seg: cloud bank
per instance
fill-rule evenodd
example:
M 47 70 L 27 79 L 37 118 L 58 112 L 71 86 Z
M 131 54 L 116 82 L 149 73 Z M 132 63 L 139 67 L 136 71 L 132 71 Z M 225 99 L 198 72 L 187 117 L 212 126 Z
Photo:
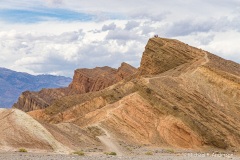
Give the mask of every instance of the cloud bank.
M 89 68 L 106 65 L 117 67 L 124 61 L 138 67 L 140 63 L 141 56 L 145 46 L 149 38 L 156 34 L 162 37 L 173 38 L 178 39 L 184 42 L 209 51 L 222 57 L 240 63 L 240 45 L 238 45 L 240 38 L 240 2 L 236 0 L 229 1 L 225 0 L 201 1 L 200 0 L 184 1 L 175 0 L 171 1 L 155 0 L 150 1 L 144 0 L 121 1 L 103 0 L 80 0 L 24 0 L 17 2 L 13 0 L 2 0 L 0 3 L 0 56 L 1 66 L 19 71 L 23 71 L 35 74 L 51 74 L 71 76 L 76 68 Z

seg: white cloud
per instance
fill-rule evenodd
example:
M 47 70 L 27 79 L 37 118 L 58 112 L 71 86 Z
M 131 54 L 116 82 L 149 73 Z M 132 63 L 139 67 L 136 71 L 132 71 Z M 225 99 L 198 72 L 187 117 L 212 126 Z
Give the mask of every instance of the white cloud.
M 170 1 L 156 0 L 149 1 L 145 0 L 125 0 L 112 2 L 112 0 L 80 0 L 24 0 L 17 2 L 13 0 L 2 0 L 0 3 L 0 9 L 24 9 L 34 11 L 54 8 L 89 14 L 96 16 L 92 21 L 59 20 L 47 19 L 44 21 L 33 23 L 9 23 L 0 21 L 0 54 L 1 66 L 21 71 L 25 71 L 36 74 L 41 73 L 51 73 L 71 76 L 76 68 L 101 66 L 108 65 L 114 67 L 118 67 L 123 60 L 137 67 L 139 66 L 142 53 L 149 38 L 155 34 L 169 38 L 175 38 L 183 41 L 191 45 L 202 48 L 225 58 L 240 62 L 240 46 L 238 46 L 240 34 L 240 0 L 214 0 L 210 1 L 194 0 L 187 0 L 183 1 L 177 0 Z
M 130 21 L 126 24 L 125 29 L 126 30 L 131 30 L 137 27 L 139 27 L 140 23 L 136 21 Z
M 62 4 L 63 2 L 63 0 L 44 0 L 48 3 L 53 4 Z
M 102 28 L 102 31 L 105 31 L 117 29 L 115 28 L 117 27 L 115 23 L 112 23 L 108 25 L 104 25 Z
M 76 68 L 90 67 L 103 66 L 108 65 L 113 67 L 117 67 L 124 61 L 131 63 L 133 65 L 138 66 L 140 61 L 139 53 L 143 52 L 145 42 L 143 42 L 140 34 L 136 33 L 137 31 L 133 32 L 129 35 L 127 30 L 115 28 L 115 26 L 121 26 L 122 22 L 118 24 L 118 20 L 109 24 L 113 24 L 112 30 L 101 31 L 96 28 L 99 32 L 94 32 L 94 30 L 86 30 L 70 31 L 59 34 L 33 32 L 25 32 L 13 31 L 9 32 L 5 31 L 0 33 L 0 54 L 9 57 L 6 61 L 5 67 L 21 71 L 26 71 L 37 74 L 44 73 L 58 73 L 62 75 L 72 76 L 73 72 Z M 107 38 L 110 34 L 113 38 Z M 130 42 L 129 36 L 133 37 Z M 119 42 L 124 40 L 125 43 Z
M 121 40 L 126 42 L 127 41 L 133 40 L 137 40 L 139 39 L 140 41 L 141 37 L 135 32 L 131 32 L 126 30 L 123 30 L 119 28 L 119 29 L 109 31 L 108 35 L 106 37 L 107 40 Z

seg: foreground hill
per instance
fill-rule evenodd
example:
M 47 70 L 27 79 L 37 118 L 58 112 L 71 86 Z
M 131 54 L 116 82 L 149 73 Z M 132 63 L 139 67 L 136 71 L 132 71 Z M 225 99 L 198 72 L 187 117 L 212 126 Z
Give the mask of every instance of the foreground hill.
M 27 114 L 17 109 L 0 109 L 0 119 L 1 123 L 0 130 L 0 151 L 16 151 L 21 148 L 27 149 L 27 151 L 34 152 L 47 152 L 66 153 L 70 153 L 79 146 L 92 147 L 99 145 L 99 141 L 98 141 L 90 134 L 73 124 L 67 124 L 55 125 L 40 123 Z M 72 129 L 76 132 L 71 132 Z
M 48 131 L 53 135 L 57 136 L 56 128 L 52 126 L 71 125 L 76 126 L 90 135 L 91 142 L 105 146 L 106 150 L 115 151 L 120 154 L 129 152 L 129 146 L 146 146 L 168 148 L 176 148 L 200 150 L 221 149 L 232 151 L 239 151 L 240 145 L 240 65 L 223 59 L 203 50 L 195 48 L 176 40 L 160 38 L 151 38 L 146 46 L 141 62 L 140 67 L 136 73 L 106 88 L 99 91 L 91 90 L 87 93 L 65 95 L 53 101 L 43 109 L 33 110 L 27 113 L 40 122 L 45 124 Z M 88 80 L 75 85 L 81 90 L 92 83 Z M 77 146 L 84 150 L 87 147 L 81 144 L 67 146 L 72 149 Z M 70 133 L 77 133 L 77 128 L 72 128 Z M 59 138 L 58 140 L 64 144 L 67 142 Z M 79 138 L 76 134 L 75 139 Z M 21 109 L 21 105 L 17 108 Z
M 0 68 L 0 108 L 8 108 L 12 106 L 22 92 L 26 90 L 36 91 L 41 89 L 44 88 L 53 88 L 64 87 L 68 85 L 71 81 L 71 78 L 69 78 L 61 76 L 43 75 L 34 76 L 26 73 L 18 72 L 3 68 Z

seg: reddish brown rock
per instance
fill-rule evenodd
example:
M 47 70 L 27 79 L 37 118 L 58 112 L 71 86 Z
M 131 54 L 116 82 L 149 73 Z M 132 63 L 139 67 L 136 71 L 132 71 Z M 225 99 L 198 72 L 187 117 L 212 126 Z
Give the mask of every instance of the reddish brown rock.
M 145 48 L 145 50 L 142 57 L 141 64 L 139 70 L 141 75 L 147 75 L 151 74 L 151 75 L 163 73 L 164 72 L 175 68 L 181 65 L 191 62 L 204 56 L 204 55 L 203 51 L 196 48 L 192 47 L 177 40 L 168 39 L 162 38 L 153 38 L 148 41 L 148 42 Z
M 49 89 L 44 89 L 39 92 L 33 92 L 27 91 L 22 93 L 18 100 L 19 101 L 12 106 L 15 108 L 17 108 L 27 112 L 29 111 L 46 108 L 50 105 L 56 100 L 62 97 L 67 96 L 78 94 L 80 94 L 97 91 L 101 90 L 114 84 L 130 76 L 135 73 L 137 69 L 126 63 L 122 63 L 120 67 L 117 69 L 105 66 L 106 67 L 97 67 L 93 69 L 79 69 L 75 70 L 75 71 L 72 83 L 67 88 Z
M 104 66 L 106 67 L 97 67 L 93 69 L 79 69 L 75 70 L 75 71 L 72 83 L 68 87 L 75 92 L 80 93 L 85 93 L 89 92 L 98 91 L 110 86 L 120 81 L 136 72 L 136 68 L 135 68 L 130 65 L 126 63 L 122 63 L 120 67 L 118 69 L 114 69 L 110 67 Z
M 68 88 L 61 88 L 57 89 L 42 89 L 42 90 L 38 92 L 34 92 L 26 91 L 22 93 L 18 99 L 18 102 L 13 105 L 13 108 L 17 108 L 22 110 L 26 112 L 33 110 L 46 108 L 56 100 L 68 94 L 69 90 Z
M 231 61 L 227 61 L 203 50 L 192 47 L 176 40 L 160 38 L 154 38 L 149 40 L 144 53 L 138 75 L 137 77 L 114 85 L 97 92 L 93 92 L 79 96 L 64 97 L 54 102 L 54 104 L 41 111 L 41 113 L 45 112 L 46 115 L 31 112 L 32 116 L 38 118 L 44 117 L 44 120 L 49 123 L 73 123 L 83 128 L 91 127 L 95 126 L 111 135 L 116 140 L 123 141 L 129 144 L 181 148 L 188 148 L 199 150 L 210 148 L 232 149 L 240 148 L 240 112 L 239 108 L 240 102 L 240 65 Z
M 176 40 L 160 38 L 151 38 L 146 47 L 137 76 L 134 78 L 125 80 L 108 87 L 107 86 L 111 84 L 105 82 L 110 77 L 121 80 L 123 75 L 128 72 L 124 64 L 117 70 L 106 67 L 89 70 L 77 70 L 75 81 L 81 81 L 80 85 L 76 83 L 72 83 L 70 88 L 82 93 L 87 92 L 89 93 L 65 96 L 56 100 L 48 107 L 44 109 L 28 112 L 33 117 L 48 124 L 56 124 L 54 125 L 67 124 L 77 126 L 83 130 L 91 129 L 95 132 L 97 130 L 105 135 L 94 134 L 103 144 L 108 145 L 105 141 L 110 141 L 110 145 L 118 143 L 125 144 L 129 146 L 133 145 L 168 148 L 183 148 L 192 149 L 200 151 L 207 150 L 207 151 L 220 149 L 230 151 L 240 149 L 240 65 L 231 61 L 227 61 L 208 52 L 187 45 Z M 101 91 L 95 91 L 101 89 Z

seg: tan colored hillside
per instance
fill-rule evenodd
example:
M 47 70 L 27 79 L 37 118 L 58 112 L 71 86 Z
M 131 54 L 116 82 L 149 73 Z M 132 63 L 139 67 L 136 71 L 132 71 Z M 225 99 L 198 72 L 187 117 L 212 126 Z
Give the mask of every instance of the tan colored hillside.
M 66 124 L 78 126 L 83 130 L 88 131 L 92 128 L 90 132 L 104 146 L 108 147 L 114 144 L 114 148 L 118 148 L 117 152 L 124 151 L 124 145 L 154 146 L 192 149 L 199 150 L 217 149 L 234 150 L 239 150 L 240 144 L 240 65 L 223 59 L 203 50 L 195 48 L 176 40 L 160 38 L 151 38 L 148 43 L 143 54 L 141 65 L 136 75 L 121 81 L 111 86 L 100 91 L 83 94 L 71 95 L 60 98 L 45 109 L 32 111 L 28 114 L 40 121 L 50 125 L 59 125 Z M 105 144 L 102 138 L 112 143 Z M 52 127 L 47 127 L 50 132 Z M 84 145 L 78 146 L 84 148 Z
M 19 110 L 13 109 L 9 110 L 5 109 L 0 109 L 0 118 L 1 122 L 0 131 L 1 136 L 0 137 L 0 149 L 3 150 L 16 150 L 18 147 L 19 149 L 23 147 L 32 150 L 32 151 L 37 150 L 57 152 L 68 152 L 71 150 L 70 149 L 63 145 L 54 138 L 47 129 L 42 126 L 41 124 L 25 113 Z
M 102 145 L 99 140 L 95 136 L 101 133 L 97 129 L 96 133 L 92 131 L 88 130 L 83 130 L 78 126 L 70 123 L 52 124 L 45 123 L 36 121 L 30 116 L 24 112 L 17 109 L 0 109 L 0 120 L 1 124 L 0 129 L 0 151 L 17 151 L 21 148 L 25 149 L 29 152 L 52 152 L 64 154 L 64 153 L 68 154 L 74 152 L 72 151 L 79 150 L 80 146 L 86 149 L 98 148 L 99 150 L 103 149 Z

